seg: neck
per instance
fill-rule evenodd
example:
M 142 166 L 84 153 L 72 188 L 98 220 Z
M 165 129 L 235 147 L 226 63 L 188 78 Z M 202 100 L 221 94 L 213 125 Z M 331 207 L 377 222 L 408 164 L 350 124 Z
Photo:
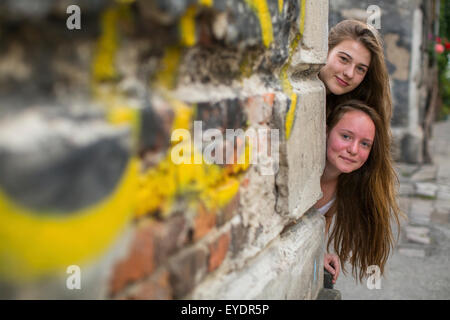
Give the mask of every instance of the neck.
M 324 184 L 328 184 L 337 183 L 338 178 L 341 173 L 341 172 L 332 166 L 330 165 L 328 161 L 326 161 L 326 163 L 325 168 L 321 177 L 321 185 Z

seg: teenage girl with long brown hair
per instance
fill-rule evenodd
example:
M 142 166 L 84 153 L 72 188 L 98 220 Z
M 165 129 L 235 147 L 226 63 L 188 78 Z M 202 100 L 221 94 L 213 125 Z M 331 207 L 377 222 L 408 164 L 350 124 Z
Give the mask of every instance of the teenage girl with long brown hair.
M 326 180 L 326 169 L 320 185 L 325 193 L 315 206 L 326 212 L 327 224 L 327 232 L 330 227 L 332 217 L 336 212 L 334 228 L 329 236 L 327 249 L 332 241 L 337 254 L 325 253 L 324 266 L 333 276 L 333 283 L 335 283 L 339 274 L 341 261 L 350 260 L 355 278 L 360 268 L 359 279 L 363 279 L 366 268 L 370 265 L 378 265 L 382 274 L 392 244 L 392 232 L 388 217 L 389 209 L 396 221 L 401 214 L 395 201 L 394 189 L 396 178 L 390 155 L 391 140 L 390 121 L 392 114 L 392 104 L 387 67 L 385 62 L 381 38 L 377 30 L 365 23 L 354 20 L 344 20 L 330 30 L 327 64 L 320 70 L 319 77 L 325 85 L 327 96 L 327 131 L 329 135 L 333 121 L 329 116 L 337 106 L 351 99 L 359 100 L 355 105 L 363 105 L 372 110 L 371 116 L 378 117 L 377 129 L 378 140 L 376 150 L 384 149 L 384 155 L 379 155 L 378 151 L 374 152 L 376 171 L 364 175 L 373 177 L 368 180 L 371 185 L 360 185 L 356 188 L 353 180 L 359 174 L 343 175 L 338 179 Z M 361 206 L 361 198 L 369 199 L 367 193 L 377 191 L 371 198 L 373 202 L 377 219 L 361 214 L 365 211 L 354 207 Z M 366 172 L 368 165 L 361 169 Z M 368 222 L 374 223 L 369 229 Z M 334 114 L 333 118 L 343 116 Z M 385 193 L 380 192 L 381 185 Z M 334 189 L 334 193 L 325 192 Z

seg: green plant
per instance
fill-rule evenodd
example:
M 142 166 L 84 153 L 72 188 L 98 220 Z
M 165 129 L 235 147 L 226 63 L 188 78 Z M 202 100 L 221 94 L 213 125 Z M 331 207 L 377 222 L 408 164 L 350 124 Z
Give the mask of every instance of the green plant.
M 444 51 L 441 53 L 436 52 L 436 57 L 438 66 L 439 88 L 439 93 L 442 100 L 442 106 L 440 114 L 440 119 L 446 118 L 450 113 L 450 63 L 449 65 L 450 57 L 450 43 L 448 39 L 450 39 L 450 0 L 441 0 L 440 5 L 439 35 L 436 39 L 436 44 L 442 44 Z

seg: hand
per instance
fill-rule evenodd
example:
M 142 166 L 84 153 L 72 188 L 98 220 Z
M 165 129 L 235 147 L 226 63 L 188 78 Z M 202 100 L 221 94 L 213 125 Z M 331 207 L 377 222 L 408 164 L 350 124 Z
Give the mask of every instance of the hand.
M 333 275 L 333 278 L 332 283 L 335 284 L 339 275 L 340 271 L 340 261 L 339 257 L 335 254 L 326 253 L 324 257 L 324 268 Z

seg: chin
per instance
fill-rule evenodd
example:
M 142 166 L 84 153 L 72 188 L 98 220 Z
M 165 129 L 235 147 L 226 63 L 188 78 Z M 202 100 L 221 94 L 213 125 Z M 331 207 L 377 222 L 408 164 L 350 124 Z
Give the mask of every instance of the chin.
M 349 167 L 345 166 L 347 167 L 341 167 L 340 170 L 342 173 L 350 173 L 360 168 L 358 167 Z
M 344 89 L 340 87 L 332 87 L 328 90 L 331 90 L 329 91 L 335 95 L 342 95 L 350 91 L 345 89 Z

